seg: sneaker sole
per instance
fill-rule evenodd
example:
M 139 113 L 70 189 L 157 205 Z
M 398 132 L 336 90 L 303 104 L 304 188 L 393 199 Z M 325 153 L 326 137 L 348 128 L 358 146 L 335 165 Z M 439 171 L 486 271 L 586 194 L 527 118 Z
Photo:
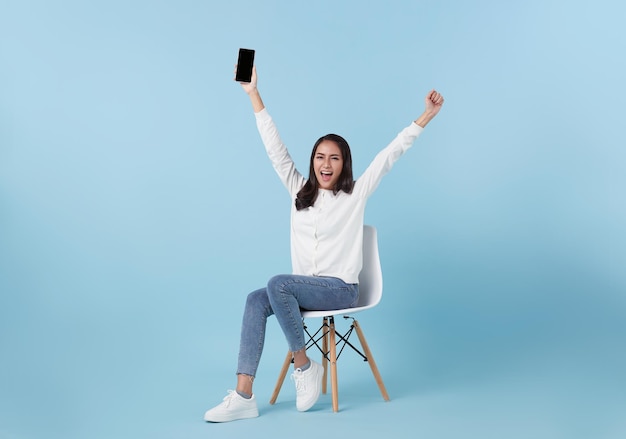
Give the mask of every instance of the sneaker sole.
M 237 416 L 225 416 L 217 414 L 218 415 L 213 415 L 205 414 L 204 419 L 207 422 L 216 423 L 229 422 L 237 420 L 247 419 L 254 418 L 259 416 L 258 410 L 254 410 L 250 409 L 250 410 L 239 412 Z

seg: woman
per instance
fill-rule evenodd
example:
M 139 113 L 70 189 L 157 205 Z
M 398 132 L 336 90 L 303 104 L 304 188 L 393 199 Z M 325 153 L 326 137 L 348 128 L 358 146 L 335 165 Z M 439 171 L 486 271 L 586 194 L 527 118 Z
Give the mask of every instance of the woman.
M 341 136 L 329 134 L 320 138 L 314 145 L 311 156 L 308 179 L 304 178 L 297 170 L 260 96 L 257 86 L 257 73 L 254 67 L 251 83 L 240 83 L 251 101 L 259 131 L 269 157 L 277 173 L 293 199 L 291 214 L 291 253 L 293 274 L 274 276 L 265 287 L 249 294 L 244 311 L 238 362 L 236 391 L 230 391 L 221 404 L 206 412 L 204 419 L 210 422 L 223 422 L 259 416 L 256 401 L 252 391 L 253 383 L 263 348 L 267 316 L 275 315 L 286 337 L 294 362 L 293 380 L 296 386 L 296 406 L 299 411 L 309 410 L 320 397 L 323 367 L 307 357 L 300 309 L 315 310 L 327 310 L 353 307 L 358 301 L 358 278 L 362 263 L 362 238 L 364 211 L 367 200 L 398 158 L 410 147 L 426 125 L 437 115 L 445 100 L 434 89 L 425 97 L 425 109 L 422 115 L 401 132 L 388 146 L 379 153 L 358 180 L 353 180 L 350 147 Z

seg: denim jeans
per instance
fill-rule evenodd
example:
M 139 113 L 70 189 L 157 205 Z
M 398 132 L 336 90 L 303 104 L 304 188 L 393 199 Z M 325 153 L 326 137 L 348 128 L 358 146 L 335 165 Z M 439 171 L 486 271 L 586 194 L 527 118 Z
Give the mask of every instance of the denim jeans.
M 358 302 L 358 284 L 347 284 L 341 279 L 330 277 L 318 277 L 295 275 L 279 275 L 270 279 L 266 288 L 259 289 L 248 295 L 244 311 L 241 334 L 237 373 L 255 376 L 263 349 L 267 318 L 274 313 L 286 338 L 290 351 L 295 352 L 305 348 L 306 341 L 304 335 L 301 310 L 329 310 L 353 307 Z

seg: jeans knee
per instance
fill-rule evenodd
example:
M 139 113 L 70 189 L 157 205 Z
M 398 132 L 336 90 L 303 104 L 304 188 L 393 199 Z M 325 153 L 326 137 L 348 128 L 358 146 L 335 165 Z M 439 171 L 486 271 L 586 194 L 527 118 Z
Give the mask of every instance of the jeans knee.
M 276 297 L 283 288 L 287 277 L 286 275 L 276 275 L 271 278 L 268 282 L 267 287 L 267 292 L 268 296 L 272 297 Z
M 266 289 L 259 289 L 248 294 L 246 299 L 246 303 L 245 308 L 247 312 L 259 312 L 264 314 L 268 316 L 272 314 L 271 306 L 270 305 L 268 295 Z
M 263 292 L 262 290 L 257 290 L 248 294 L 246 301 L 247 306 L 248 305 L 252 305 L 256 303 L 259 303 L 261 298 L 262 298 Z

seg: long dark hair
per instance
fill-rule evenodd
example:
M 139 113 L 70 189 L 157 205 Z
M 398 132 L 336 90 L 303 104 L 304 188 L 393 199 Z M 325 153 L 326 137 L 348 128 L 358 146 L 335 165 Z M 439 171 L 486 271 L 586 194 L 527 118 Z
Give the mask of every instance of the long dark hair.
M 338 145 L 341 152 L 343 161 L 343 165 L 340 176 L 334 189 L 335 194 L 342 190 L 348 194 L 352 192 L 354 185 L 350 147 L 344 138 L 335 134 L 327 134 L 317 140 L 312 150 L 310 161 L 309 176 L 308 180 L 298 193 L 295 202 L 296 210 L 306 209 L 314 204 L 318 194 L 319 183 L 317 180 L 314 169 L 314 159 L 318 146 L 324 141 L 331 141 Z

